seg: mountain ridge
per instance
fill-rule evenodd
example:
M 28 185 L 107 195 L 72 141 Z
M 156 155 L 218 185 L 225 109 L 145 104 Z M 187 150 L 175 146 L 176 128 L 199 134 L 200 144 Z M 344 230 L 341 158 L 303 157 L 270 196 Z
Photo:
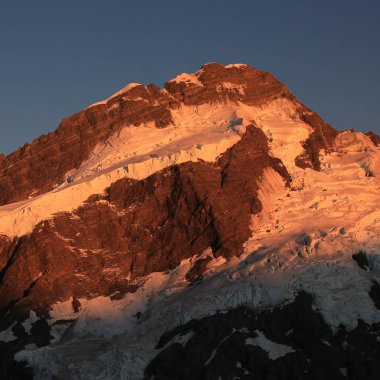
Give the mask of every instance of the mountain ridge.
M 202 86 L 182 81 L 177 83 L 175 79 L 165 83 L 163 90 L 152 84 L 146 86 L 138 85 L 113 95 L 103 104 L 95 104 L 63 120 L 57 130 L 34 140 L 11 154 L 0 158 L 0 205 L 23 200 L 49 191 L 55 184 L 65 180 L 65 173 L 77 168 L 87 159 L 97 143 L 105 140 L 126 124 L 137 126 L 151 121 L 155 123 L 157 128 L 163 128 L 172 123 L 171 110 L 177 109 L 181 104 L 198 106 L 207 103 L 229 101 L 242 101 L 249 106 L 262 104 L 276 98 L 284 98 L 295 99 L 286 87 L 276 80 L 272 74 L 252 68 L 246 65 L 222 65 L 214 62 L 203 66 L 193 77 L 197 77 Z M 311 156 L 311 165 L 318 167 L 318 161 L 312 151 L 330 146 L 333 131 L 316 114 L 308 115 L 310 110 L 301 105 L 300 113 L 316 130 L 316 137 L 306 144 L 306 157 L 300 157 L 299 163 L 306 167 Z M 241 94 L 241 88 L 222 88 L 225 81 L 236 86 L 243 83 L 246 87 Z M 327 131 L 326 138 L 317 137 Z
M 330 364 L 335 376 L 368 376 L 377 372 L 374 362 L 362 369 L 366 357 L 340 345 L 345 338 L 356 342 L 356 331 L 365 335 L 359 346 L 373 345 L 380 349 L 372 337 L 379 332 L 378 288 L 380 283 L 380 217 L 378 193 L 380 186 L 380 139 L 376 134 L 347 131 L 338 132 L 300 102 L 272 75 L 242 64 L 225 66 L 210 62 L 194 74 L 182 73 L 165 84 L 163 88 L 134 84 L 64 120 L 56 131 L 13 154 L 0 171 L 0 357 L 0 367 L 7 377 L 10 371 L 24 370 L 20 360 L 30 364 L 37 379 L 131 378 L 140 379 L 154 374 L 164 379 L 176 355 L 200 344 L 202 326 L 215 318 L 223 325 L 218 334 L 220 342 L 215 341 L 212 329 L 202 356 L 209 358 L 197 366 L 197 375 L 216 374 L 220 368 L 249 377 L 236 363 L 226 363 L 225 352 L 232 350 L 239 363 L 260 376 L 270 373 L 269 362 L 276 360 L 276 368 L 285 368 L 303 380 L 309 370 L 321 373 L 318 369 L 328 357 L 316 354 L 324 344 L 339 353 L 339 358 Z M 312 337 L 314 347 L 311 351 L 304 348 L 304 326 L 297 327 L 287 310 L 306 315 L 306 325 L 321 327 Z M 267 317 L 274 323 L 257 331 L 254 319 Z M 261 368 L 243 358 L 248 353 L 263 359 Z M 244 327 L 244 315 L 250 315 L 250 330 Z M 223 341 L 235 341 L 236 345 L 225 347 Z M 280 357 L 268 347 L 282 350 Z M 296 366 L 301 359 L 305 374 Z M 166 346 L 159 343 L 171 336 Z M 312 365 L 306 355 L 314 355 Z M 271 374 L 280 380 L 284 374 Z

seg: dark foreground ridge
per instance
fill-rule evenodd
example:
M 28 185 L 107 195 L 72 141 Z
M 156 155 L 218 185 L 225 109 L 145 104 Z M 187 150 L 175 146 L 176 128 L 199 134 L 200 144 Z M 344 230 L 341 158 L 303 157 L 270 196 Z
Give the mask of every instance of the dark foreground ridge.
M 241 307 L 225 313 L 221 313 L 198 320 L 194 320 L 163 335 L 157 345 L 157 355 L 146 368 L 145 379 L 166 380 L 217 380 L 248 379 L 295 380 L 380 379 L 380 373 L 380 323 L 370 326 L 359 320 L 357 327 L 349 332 L 341 326 L 336 333 L 332 332 L 319 313 L 313 309 L 313 298 L 306 293 L 300 293 L 293 302 L 270 311 L 259 312 L 246 307 Z

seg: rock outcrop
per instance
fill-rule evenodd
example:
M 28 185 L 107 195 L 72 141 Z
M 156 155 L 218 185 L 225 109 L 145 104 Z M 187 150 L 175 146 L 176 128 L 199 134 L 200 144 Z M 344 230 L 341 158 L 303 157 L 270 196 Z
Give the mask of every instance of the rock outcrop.
M 331 152 L 334 148 L 335 139 L 339 132 L 323 121 L 320 116 L 305 106 L 302 106 L 299 112 L 301 120 L 312 127 L 313 131 L 307 140 L 303 141 L 302 144 L 305 152 L 296 158 L 296 165 L 302 168 L 311 168 L 315 170 L 320 170 L 320 166 L 319 153 L 321 149 L 327 152 Z
M 378 135 L 371 131 L 367 132 L 366 134 L 371 140 L 374 144 L 376 146 L 380 146 L 380 137 Z

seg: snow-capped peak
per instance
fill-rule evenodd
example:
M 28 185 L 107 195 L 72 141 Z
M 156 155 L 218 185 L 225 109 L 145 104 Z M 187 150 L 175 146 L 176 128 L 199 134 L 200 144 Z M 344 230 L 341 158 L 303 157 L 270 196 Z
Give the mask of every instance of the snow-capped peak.
M 88 108 L 98 105 L 103 104 L 105 104 L 112 99 L 123 94 L 125 94 L 127 93 L 134 88 L 140 86 L 142 86 L 142 84 L 138 83 L 130 83 L 124 87 L 120 90 L 115 93 L 108 98 L 102 101 L 97 102 L 90 105 Z

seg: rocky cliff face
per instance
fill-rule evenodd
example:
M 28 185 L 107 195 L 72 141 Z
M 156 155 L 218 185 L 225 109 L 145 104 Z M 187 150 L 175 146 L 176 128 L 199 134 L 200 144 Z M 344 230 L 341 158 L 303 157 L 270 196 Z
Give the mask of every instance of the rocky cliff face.
M 379 146 L 380 144 L 380 137 L 378 135 L 371 131 L 370 131 L 367 133 L 366 134 L 376 146 Z
M 316 170 L 320 170 L 320 165 L 319 154 L 321 150 L 325 150 L 327 152 L 333 151 L 335 147 L 334 143 L 338 133 L 334 128 L 327 124 L 315 113 L 306 107 L 303 107 L 300 115 L 302 120 L 313 128 L 313 131 L 307 140 L 303 141 L 302 144 L 304 148 L 304 153 L 300 155 L 296 158 L 296 165 L 302 168 L 310 167 Z

